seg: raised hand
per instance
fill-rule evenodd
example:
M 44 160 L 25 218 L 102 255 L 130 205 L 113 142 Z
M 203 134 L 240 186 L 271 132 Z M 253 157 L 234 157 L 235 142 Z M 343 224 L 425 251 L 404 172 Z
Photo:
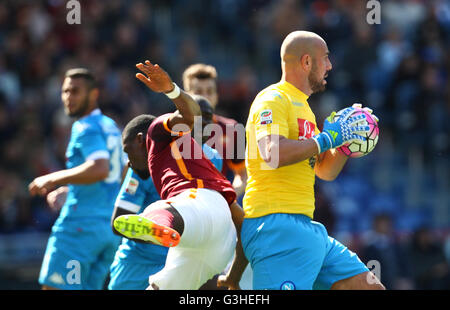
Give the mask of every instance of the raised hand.
M 166 93 L 170 92 L 174 89 L 174 85 L 169 75 L 157 64 L 153 65 L 150 61 L 146 60 L 145 64 L 141 63 L 136 64 L 136 67 L 143 73 L 137 73 L 135 78 L 137 78 L 153 91 L 161 93 L 161 92 Z

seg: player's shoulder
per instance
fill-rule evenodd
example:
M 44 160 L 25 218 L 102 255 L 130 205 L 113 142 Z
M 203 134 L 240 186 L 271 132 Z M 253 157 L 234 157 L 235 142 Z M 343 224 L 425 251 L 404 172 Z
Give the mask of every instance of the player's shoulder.
M 94 121 L 90 118 L 82 118 L 84 119 L 80 119 L 73 123 L 72 132 L 72 133 L 75 137 L 80 136 L 95 134 L 97 133 L 101 133 L 101 129 L 97 122 Z
M 287 99 L 287 96 L 284 90 L 280 87 L 282 83 L 276 83 L 271 85 L 270 85 L 265 88 L 258 93 L 255 98 L 252 105 L 257 105 L 262 104 L 265 102 L 285 103 Z
M 74 123 L 74 130 L 77 135 L 98 134 L 120 134 L 120 130 L 115 121 L 111 118 L 105 115 L 100 112 L 91 114 L 78 120 Z
M 150 126 L 149 129 L 149 131 L 151 127 L 153 129 L 154 127 L 164 125 L 164 124 L 172 114 L 173 113 L 166 113 L 158 116 L 152 121 Z
M 202 146 L 203 151 L 208 158 L 221 158 L 221 157 L 218 151 L 215 149 L 209 146 L 208 144 L 204 143 Z
M 111 118 L 105 115 L 102 115 L 101 119 L 98 123 L 102 130 L 104 132 L 107 134 L 115 134 L 119 133 L 120 135 L 120 130 L 116 122 Z
M 289 108 L 289 101 L 287 96 L 284 90 L 279 87 L 280 83 L 276 83 L 268 86 L 259 92 L 255 98 L 251 106 L 249 116 L 253 117 L 260 114 L 265 111 L 270 110 L 278 110 L 282 109 L 283 110 Z
M 171 135 L 173 134 L 177 134 L 171 130 L 168 126 L 167 121 L 172 114 L 173 113 L 167 113 L 158 116 L 152 121 L 149 127 L 147 132 L 147 136 L 151 141 L 156 142 L 162 142 L 166 143 L 169 141 L 171 141 L 174 136 Z

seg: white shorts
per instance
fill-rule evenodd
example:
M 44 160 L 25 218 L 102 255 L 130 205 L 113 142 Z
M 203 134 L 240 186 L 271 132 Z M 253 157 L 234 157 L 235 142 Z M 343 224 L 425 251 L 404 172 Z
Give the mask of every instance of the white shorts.
M 215 275 L 223 272 L 234 254 L 237 236 L 228 204 L 222 195 L 215 191 L 207 189 L 188 190 L 167 200 L 180 214 L 184 221 L 184 230 L 177 246 L 169 249 L 165 266 L 161 271 L 149 277 L 150 288 L 154 283 L 161 290 L 196 290 Z

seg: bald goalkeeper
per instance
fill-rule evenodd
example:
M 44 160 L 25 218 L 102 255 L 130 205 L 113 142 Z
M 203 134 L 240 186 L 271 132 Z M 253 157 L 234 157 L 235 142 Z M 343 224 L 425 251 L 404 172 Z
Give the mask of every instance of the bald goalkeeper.
M 309 95 L 325 90 L 327 76 L 332 67 L 326 42 L 314 32 L 294 31 L 287 36 L 281 45 L 281 58 L 282 74 L 281 81 L 262 90 L 252 103 L 246 127 L 247 146 L 246 151 L 246 165 L 248 181 L 243 202 L 245 216 L 241 232 L 243 254 L 237 256 L 228 274 L 220 278 L 218 284 L 232 289 L 237 288 L 240 275 L 248 260 L 253 270 L 253 289 L 287 290 L 300 289 L 384 289 L 384 287 L 355 254 L 338 241 L 329 236 L 323 225 L 312 220 L 315 206 L 314 191 L 315 176 L 328 181 L 334 180 L 339 174 L 347 160 L 346 156 L 335 151 L 336 147 L 348 142 L 357 141 L 366 129 L 350 118 L 349 122 L 325 121 L 322 133 L 318 130 L 315 117 L 308 104 Z

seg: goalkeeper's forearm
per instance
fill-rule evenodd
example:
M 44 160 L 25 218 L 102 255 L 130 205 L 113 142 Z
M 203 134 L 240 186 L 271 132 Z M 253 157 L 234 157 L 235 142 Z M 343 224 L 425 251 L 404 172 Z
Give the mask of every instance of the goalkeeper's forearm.
M 331 149 L 319 155 L 319 158 L 315 165 L 315 173 L 317 177 L 323 180 L 327 181 L 331 181 L 335 180 L 343 168 L 348 159 L 348 157 L 342 154 L 335 149 Z
M 282 136 L 270 135 L 259 140 L 258 143 L 260 153 L 265 162 L 272 168 L 276 169 L 285 166 L 291 165 L 308 159 L 318 154 L 318 148 L 313 139 L 304 140 L 300 141 L 286 138 Z

